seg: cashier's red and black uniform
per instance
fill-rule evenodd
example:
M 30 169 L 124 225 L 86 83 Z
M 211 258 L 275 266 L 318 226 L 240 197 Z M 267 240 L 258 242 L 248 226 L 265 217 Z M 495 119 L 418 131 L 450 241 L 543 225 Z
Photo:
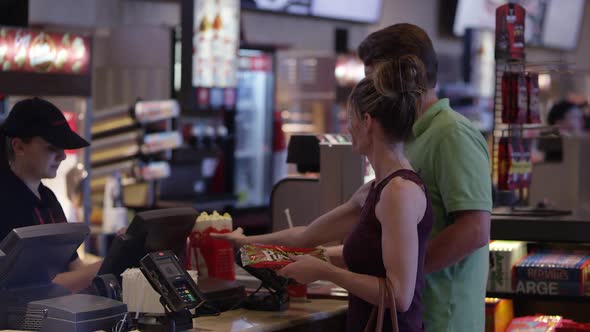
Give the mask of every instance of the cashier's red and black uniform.
M 43 224 L 58 223 L 62 223 L 67 222 L 65 215 L 61 206 L 54 193 L 48 188 L 41 183 L 38 190 L 40 195 L 39 199 L 18 176 L 15 175 L 9 167 L 4 166 L 0 168 L 0 242 L 9 234 L 12 229 L 17 228 Z M 79 257 L 75 252 L 70 261 L 74 260 Z M 67 270 L 66 266 L 63 271 Z

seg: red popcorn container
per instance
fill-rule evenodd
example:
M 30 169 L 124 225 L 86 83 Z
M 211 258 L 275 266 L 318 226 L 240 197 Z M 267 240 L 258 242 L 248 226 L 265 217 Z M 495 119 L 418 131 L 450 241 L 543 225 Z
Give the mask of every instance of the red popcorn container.
M 197 270 L 200 277 L 208 277 L 229 280 L 235 280 L 235 274 L 234 251 L 232 244 L 227 241 L 211 237 L 211 233 L 228 233 L 232 231 L 232 222 L 231 217 L 227 213 L 222 216 L 215 211 L 210 215 L 204 212 L 198 217 L 192 232 L 190 236 L 187 240 L 186 252 L 187 256 L 186 265 L 187 270 Z

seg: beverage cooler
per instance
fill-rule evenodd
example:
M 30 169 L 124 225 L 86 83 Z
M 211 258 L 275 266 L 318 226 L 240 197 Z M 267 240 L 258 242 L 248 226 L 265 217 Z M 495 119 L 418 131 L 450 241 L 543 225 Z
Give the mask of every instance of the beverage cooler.
M 235 164 L 234 174 L 235 182 L 235 191 L 237 198 L 236 206 L 241 208 L 256 207 L 267 205 L 272 185 L 272 141 L 273 137 L 272 128 L 274 105 L 275 82 L 273 60 L 273 53 L 258 50 L 242 49 L 239 52 L 239 63 L 236 114 L 236 129 Z

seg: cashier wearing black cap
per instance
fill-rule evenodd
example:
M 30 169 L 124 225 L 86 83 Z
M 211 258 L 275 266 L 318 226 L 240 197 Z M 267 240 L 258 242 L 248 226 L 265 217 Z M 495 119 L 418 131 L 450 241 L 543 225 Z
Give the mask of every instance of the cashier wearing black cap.
M 31 98 L 16 103 L 0 128 L 0 242 L 14 228 L 43 224 L 67 222 L 62 208 L 53 192 L 41 183 L 42 179 L 55 177 L 59 166 L 66 156 L 63 149 L 76 149 L 87 147 L 89 143 L 72 131 L 61 111 L 53 104 L 43 99 Z M 63 286 L 74 292 L 78 292 L 88 287 L 100 267 L 100 263 L 86 265 L 75 254 L 63 273 L 57 275 L 54 282 Z

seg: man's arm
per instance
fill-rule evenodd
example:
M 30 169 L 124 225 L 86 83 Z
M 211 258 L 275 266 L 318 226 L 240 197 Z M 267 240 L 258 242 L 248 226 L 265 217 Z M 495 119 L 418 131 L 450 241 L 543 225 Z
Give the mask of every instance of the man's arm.
M 490 226 L 491 224 L 490 213 L 486 211 L 459 211 L 453 214 L 455 221 L 429 241 L 425 261 L 425 271 L 427 274 L 438 271 L 444 268 L 457 263 L 471 253 L 489 243 Z
M 447 134 L 439 144 L 435 161 L 434 170 L 435 177 L 446 212 L 451 220 L 445 220 L 446 227 L 430 239 L 427 249 L 425 264 L 425 272 L 429 273 L 437 271 L 457 263 L 478 249 L 488 244 L 491 220 L 490 213 L 492 207 L 490 159 L 486 143 L 480 133 L 470 127 L 458 127 Z
M 85 264 L 78 258 L 69 264 L 70 271 L 58 274 L 53 280 L 53 282 L 64 287 L 73 293 L 77 293 L 89 287 L 101 266 L 102 261 L 97 262 L 90 264 Z

